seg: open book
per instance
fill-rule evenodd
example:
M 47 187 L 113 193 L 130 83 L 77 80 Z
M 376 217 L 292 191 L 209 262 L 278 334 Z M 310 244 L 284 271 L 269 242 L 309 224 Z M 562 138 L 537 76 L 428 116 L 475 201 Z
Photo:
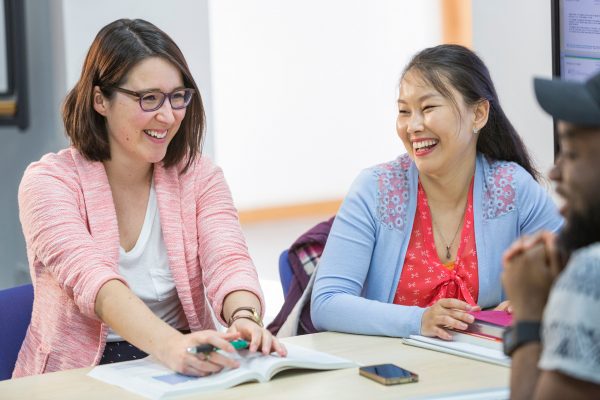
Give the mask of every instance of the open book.
M 263 356 L 262 354 L 250 353 L 246 350 L 241 350 L 235 355 L 226 354 L 239 360 L 241 365 L 236 369 L 226 369 L 216 374 L 203 377 L 192 377 L 179 374 L 172 371 L 151 357 L 137 360 L 98 366 L 91 370 L 88 375 L 107 383 L 119 386 L 127 390 L 152 399 L 164 399 L 186 394 L 199 393 L 224 389 L 237 385 L 244 382 L 257 381 L 262 382 L 270 380 L 274 375 L 281 371 L 293 368 L 323 370 L 348 368 L 355 367 L 355 363 L 339 357 L 301 347 L 296 345 L 286 344 L 288 356 L 283 358 L 276 355 Z
M 405 344 L 437 351 L 477 360 L 509 367 L 511 362 L 510 357 L 506 356 L 502 351 L 488 348 L 471 343 L 452 341 L 447 341 L 440 339 L 415 335 L 410 335 L 409 337 L 402 340 Z

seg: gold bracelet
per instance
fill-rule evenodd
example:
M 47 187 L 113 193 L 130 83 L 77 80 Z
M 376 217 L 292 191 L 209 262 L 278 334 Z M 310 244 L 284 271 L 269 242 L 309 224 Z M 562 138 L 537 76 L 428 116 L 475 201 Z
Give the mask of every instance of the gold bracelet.
M 243 314 L 245 315 L 237 315 L 231 318 L 230 321 L 229 325 L 230 327 L 233 323 L 235 321 L 239 319 L 247 319 L 252 321 L 258 325 L 262 328 L 263 326 L 263 324 L 261 320 L 259 318 L 258 320 L 253 317 L 254 316 Z
M 231 314 L 228 325 L 231 326 L 233 322 L 237 319 L 243 317 L 241 316 L 236 317 L 236 314 L 240 311 L 249 311 L 252 315 L 248 315 L 242 316 L 248 319 L 250 319 L 256 323 L 261 327 L 263 327 L 263 323 L 261 318 L 256 309 L 256 308 L 249 306 L 243 306 L 235 309 Z

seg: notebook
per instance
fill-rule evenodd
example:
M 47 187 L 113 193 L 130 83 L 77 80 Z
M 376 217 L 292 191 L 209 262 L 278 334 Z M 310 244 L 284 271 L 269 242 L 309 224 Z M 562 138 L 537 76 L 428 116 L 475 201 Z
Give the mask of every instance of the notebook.
M 499 351 L 503 351 L 503 340 L 495 337 L 466 331 L 459 331 L 449 330 L 449 332 L 452 336 L 452 340 L 456 342 L 460 342 L 473 344 L 479 346 Z
M 476 318 L 474 322 L 470 324 L 466 331 L 470 332 L 490 336 L 501 339 L 506 328 L 512 324 L 512 315 L 505 311 L 499 311 L 490 310 L 486 311 L 469 312 Z
M 502 351 L 488 348 L 471 343 L 452 341 L 447 341 L 440 339 L 411 334 L 408 338 L 402 339 L 403 343 L 414 346 L 437 351 L 477 360 L 503 366 L 509 367 L 511 362 L 510 357 L 506 356 Z

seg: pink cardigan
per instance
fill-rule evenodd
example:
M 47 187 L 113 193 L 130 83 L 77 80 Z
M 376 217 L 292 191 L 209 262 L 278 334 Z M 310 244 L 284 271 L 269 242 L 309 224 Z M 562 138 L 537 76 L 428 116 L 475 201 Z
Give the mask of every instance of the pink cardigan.
M 47 155 L 27 168 L 19 188 L 19 209 L 35 293 L 32 318 L 13 373 L 13 377 L 97 365 L 103 354 L 108 327 L 94 313 L 94 302 L 100 287 L 109 280 L 118 279 L 126 283 L 118 273 L 119 233 L 112 195 L 103 164 L 86 160 L 77 150 L 71 148 Z M 215 328 L 209 307 L 205 300 L 205 293 L 216 315 L 220 319 L 224 297 L 236 290 L 249 290 L 258 296 L 264 309 L 264 303 L 255 268 L 250 258 L 228 187 L 221 170 L 202 156 L 181 176 L 175 168 L 165 169 L 159 164 L 155 165 L 154 180 L 162 228 L 171 271 L 182 306 L 192 331 Z

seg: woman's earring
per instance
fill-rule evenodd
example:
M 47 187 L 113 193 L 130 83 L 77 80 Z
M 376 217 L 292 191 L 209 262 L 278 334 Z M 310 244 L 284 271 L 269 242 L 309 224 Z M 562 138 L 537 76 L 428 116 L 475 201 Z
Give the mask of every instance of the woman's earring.
M 474 135 L 478 134 L 478 129 L 475 127 L 473 127 L 473 134 L 476 134 Z

